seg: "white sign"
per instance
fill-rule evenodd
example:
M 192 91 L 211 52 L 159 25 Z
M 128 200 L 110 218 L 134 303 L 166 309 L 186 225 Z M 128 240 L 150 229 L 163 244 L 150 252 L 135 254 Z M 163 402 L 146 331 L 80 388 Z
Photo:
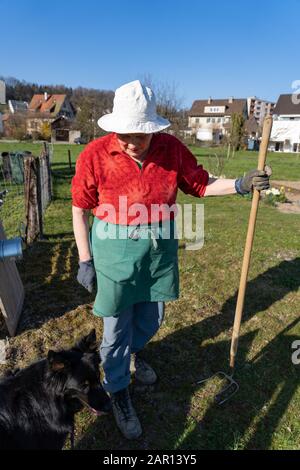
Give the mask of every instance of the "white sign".
M 205 106 L 204 109 L 204 113 L 208 113 L 212 114 L 219 113 L 225 113 L 225 106 Z
M 292 344 L 292 349 L 296 349 L 296 350 L 292 355 L 292 361 L 294 365 L 299 365 L 300 363 L 300 342 L 299 340 L 295 340 Z

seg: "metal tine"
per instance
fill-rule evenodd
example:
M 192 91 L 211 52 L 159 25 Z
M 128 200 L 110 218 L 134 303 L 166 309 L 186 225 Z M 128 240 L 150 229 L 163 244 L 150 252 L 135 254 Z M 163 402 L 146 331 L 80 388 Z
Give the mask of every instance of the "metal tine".
M 234 380 L 232 375 L 229 375 L 222 371 L 219 371 L 214 374 L 206 379 L 203 379 L 195 383 L 200 384 L 212 379 L 212 378 L 216 376 L 220 376 L 224 379 L 225 377 L 225 379 L 230 382 L 216 395 L 215 400 L 216 401 L 218 405 L 220 405 L 224 403 L 230 399 L 239 389 L 239 386 L 235 380 Z M 226 397 L 222 400 L 222 395 L 228 390 L 234 386 L 234 390 Z
M 205 379 L 203 379 L 199 381 L 195 382 L 198 384 L 200 384 L 212 379 L 214 377 L 218 375 L 227 375 L 223 373 L 225 372 L 219 371 L 215 373 L 211 376 Z
M 239 389 L 239 385 L 234 381 L 226 387 L 220 392 L 216 395 L 215 400 L 219 406 L 220 405 L 221 405 L 229 400 Z M 234 387 L 233 391 L 230 393 L 225 394 L 225 398 L 223 400 L 222 397 L 226 391 Z
M 219 371 L 215 373 L 211 376 L 205 379 L 203 379 L 199 381 L 195 382 L 198 384 L 203 383 L 207 381 L 212 379 L 212 378 L 216 376 L 221 375 L 225 378 L 229 379 L 227 380 L 232 380 L 232 377 L 222 371 Z

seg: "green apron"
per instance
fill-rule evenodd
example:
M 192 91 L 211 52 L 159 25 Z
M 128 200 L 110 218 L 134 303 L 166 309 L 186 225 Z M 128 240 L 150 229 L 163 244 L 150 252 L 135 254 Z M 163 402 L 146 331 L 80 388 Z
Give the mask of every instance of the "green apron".
M 97 278 L 97 293 L 93 310 L 96 316 L 116 316 L 123 310 L 138 302 L 151 302 L 177 300 L 179 294 L 179 281 L 177 252 L 178 248 L 178 241 L 175 235 L 175 222 L 136 226 L 116 225 L 105 222 L 95 217 L 91 234 L 91 246 Z M 168 232 L 170 232 L 170 239 L 164 239 Z

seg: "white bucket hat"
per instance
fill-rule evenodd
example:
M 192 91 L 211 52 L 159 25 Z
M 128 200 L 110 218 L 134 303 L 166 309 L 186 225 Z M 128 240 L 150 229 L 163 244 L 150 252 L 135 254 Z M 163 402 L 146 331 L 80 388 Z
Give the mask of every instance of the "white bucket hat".
M 160 131 L 170 126 L 170 121 L 157 115 L 156 110 L 156 102 L 154 93 L 151 89 L 141 84 L 142 83 L 138 80 L 125 84 L 116 90 L 114 99 L 113 112 L 102 116 L 98 121 L 99 127 L 109 132 L 114 132 L 122 134 L 133 133 L 144 133 L 148 134 Z

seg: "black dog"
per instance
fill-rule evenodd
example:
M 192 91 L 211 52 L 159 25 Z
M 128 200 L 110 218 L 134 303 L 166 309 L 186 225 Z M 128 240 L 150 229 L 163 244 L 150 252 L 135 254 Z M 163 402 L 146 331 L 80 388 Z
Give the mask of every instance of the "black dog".
M 17 371 L 0 380 L 0 449 L 62 449 L 69 433 L 73 431 L 75 414 L 86 406 L 99 415 L 110 410 L 110 399 L 101 386 L 99 372 L 99 356 L 97 350 L 95 329 L 85 336 L 73 348 L 57 352 L 49 351 L 47 359 L 42 359 L 22 370 Z

